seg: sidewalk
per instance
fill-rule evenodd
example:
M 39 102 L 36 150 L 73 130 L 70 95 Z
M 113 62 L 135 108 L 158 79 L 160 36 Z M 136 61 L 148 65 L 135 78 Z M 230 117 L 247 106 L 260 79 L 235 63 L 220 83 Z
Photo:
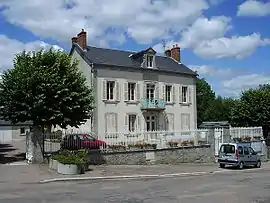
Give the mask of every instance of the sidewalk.
M 92 170 L 86 172 L 85 174 L 69 176 L 65 175 L 61 175 L 54 171 L 49 171 L 48 166 L 46 165 L 34 165 L 18 166 L 0 165 L 1 179 L 1 183 L 6 184 L 4 183 L 16 184 L 44 182 L 53 182 L 57 180 L 93 180 L 112 179 L 110 178 L 119 179 L 122 177 L 129 178 L 141 177 L 156 177 L 164 175 L 168 176 L 170 174 L 187 175 L 197 175 L 208 174 L 216 172 L 229 171 L 235 171 L 231 169 L 220 169 L 217 164 L 200 165 L 198 164 L 182 164 L 180 165 L 128 165 L 130 166 L 122 165 L 114 165 L 108 166 L 104 165 L 98 166 L 92 166 L 88 167 Z M 270 170 L 270 162 L 263 164 L 261 169 Z

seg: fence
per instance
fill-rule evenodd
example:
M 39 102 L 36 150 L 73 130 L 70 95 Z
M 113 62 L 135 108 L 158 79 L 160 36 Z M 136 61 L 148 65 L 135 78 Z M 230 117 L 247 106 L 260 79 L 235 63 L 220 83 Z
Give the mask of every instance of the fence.
M 79 130 L 70 130 L 58 131 L 45 135 L 45 139 L 44 147 L 45 153 L 50 153 L 58 151 L 61 147 L 68 148 L 74 148 L 78 147 L 87 148 L 100 148 L 104 151 L 110 151 L 115 149 L 120 150 L 131 150 L 149 148 L 156 148 L 160 149 L 165 148 L 193 145 L 200 145 L 209 144 L 208 129 L 196 129 L 194 130 L 178 131 L 174 132 L 164 131 L 138 132 L 120 133 L 121 132 L 112 133 L 106 133 L 104 137 L 99 137 L 89 132 L 83 132 Z M 262 127 L 249 127 L 247 128 L 230 128 L 225 132 L 226 129 L 215 129 L 215 155 L 218 155 L 218 151 L 221 143 L 224 143 L 224 136 L 229 133 L 229 140 L 242 139 L 248 141 L 253 140 L 261 140 L 262 136 Z M 84 139 L 86 140 L 83 145 L 77 140 Z M 253 145 L 259 150 L 259 141 Z M 73 134 L 70 139 L 63 138 L 71 134 Z M 89 134 L 86 136 L 83 134 Z
M 78 147 L 87 148 L 100 148 L 104 151 L 110 151 L 116 149 L 134 150 L 140 148 L 159 148 L 157 149 L 182 146 L 199 145 L 208 144 L 207 129 L 196 130 L 182 131 L 178 132 L 158 131 L 145 132 L 113 133 L 106 133 L 104 138 L 99 137 L 91 133 L 87 133 L 78 131 L 66 132 L 68 131 L 58 131 L 51 133 L 45 134 L 44 139 L 44 149 L 45 153 L 50 153 L 58 151 L 61 147 L 68 148 L 74 148 Z M 83 144 L 79 143 L 78 140 L 85 140 Z M 80 145 L 86 145 L 84 146 L 78 146 Z

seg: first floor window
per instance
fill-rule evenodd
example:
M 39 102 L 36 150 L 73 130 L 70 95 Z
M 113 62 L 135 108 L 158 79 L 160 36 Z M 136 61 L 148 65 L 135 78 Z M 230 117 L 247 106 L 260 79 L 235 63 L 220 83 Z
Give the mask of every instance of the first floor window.
M 130 101 L 134 101 L 135 99 L 135 90 L 136 84 L 134 83 L 128 83 L 128 100 Z
M 187 98 L 188 94 L 188 87 L 186 86 L 182 86 L 182 101 L 183 103 L 187 103 L 188 101 L 188 96 Z
M 181 113 L 181 129 L 184 130 L 189 130 L 190 128 L 190 114 L 183 113 L 182 115 Z
M 172 102 L 172 86 L 170 85 L 166 85 L 165 90 L 165 98 L 166 102 Z
M 107 100 L 113 100 L 114 98 L 114 92 L 115 82 L 113 81 L 107 81 Z
M 128 127 L 130 132 L 134 132 L 136 128 L 136 115 L 128 115 Z

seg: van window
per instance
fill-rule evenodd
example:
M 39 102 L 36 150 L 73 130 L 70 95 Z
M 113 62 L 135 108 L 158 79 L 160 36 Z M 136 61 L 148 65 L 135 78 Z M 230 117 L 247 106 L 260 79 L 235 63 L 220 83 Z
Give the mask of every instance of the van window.
M 222 145 L 220 151 L 221 149 L 221 153 L 226 153 L 224 154 L 229 153 L 235 153 L 235 146 L 233 145 Z
M 239 145 L 238 150 L 239 155 L 243 155 L 243 148 L 244 147 L 240 146 Z
M 244 155 L 249 155 L 249 151 L 248 147 L 244 147 Z

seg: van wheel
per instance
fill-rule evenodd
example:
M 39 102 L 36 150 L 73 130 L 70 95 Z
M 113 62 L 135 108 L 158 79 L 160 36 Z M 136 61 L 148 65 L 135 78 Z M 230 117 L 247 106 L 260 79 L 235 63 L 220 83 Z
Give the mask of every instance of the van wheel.
M 256 168 L 260 168 L 261 166 L 261 161 L 259 159 L 257 163 L 255 166 Z
M 220 164 L 220 168 L 225 168 L 225 164 Z
M 244 163 L 242 162 L 240 162 L 238 166 L 239 169 L 243 169 L 244 167 Z

